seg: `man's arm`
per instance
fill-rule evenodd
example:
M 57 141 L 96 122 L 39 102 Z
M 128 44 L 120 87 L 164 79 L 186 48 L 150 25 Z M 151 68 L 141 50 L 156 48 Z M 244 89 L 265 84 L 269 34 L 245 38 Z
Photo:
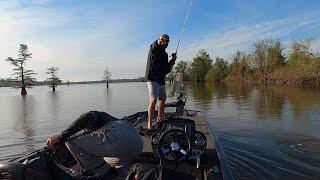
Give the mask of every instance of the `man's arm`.
M 83 114 L 79 117 L 71 124 L 69 126 L 66 130 L 62 131 L 61 135 L 62 140 L 66 141 L 69 137 L 80 131 L 84 129 L 92 130 L 93 131 L 100 128 L 101 127 L 108 122 L 115 120 L 118 120 L 105 112 L 91 111 L 86 113 Z
M 173 66 L 174 66 L 176 58 L 177 58 L 176 53 L 172 53 L 172 58 L 168 63 L 166 69 L 166 74 L 167 74 L 171 71 Z
M 152 71 L 154 75 L 158 74 L 158 66 L 159 62 L 158 55 L 159 57 L 158 52 L 159 54 L 157 47 L 155 43 L 154 43 L 152 44 L 151 44 L 149 52 L 150 54 L 150 65 L 151 71 Z
M 92 111 L 83 114 L 78 118 L 65 130 L 59 135 L 55 135 L 49 136 L 46 142 L 48 148 L 53 148 L 62 141 L 62 142 L 67 141 L 70 137 L 71 136 L 80 131 L 84 129 L 87 129 L 93 131 L 100 128 L 101 127 L 105 124 L 111 121 L 118 120 L 118 119 L 104 112 Z

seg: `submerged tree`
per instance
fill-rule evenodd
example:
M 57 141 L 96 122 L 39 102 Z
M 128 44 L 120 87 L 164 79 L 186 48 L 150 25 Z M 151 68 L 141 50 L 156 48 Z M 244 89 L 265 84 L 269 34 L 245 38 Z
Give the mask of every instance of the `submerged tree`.
M 229 65 L 228 61 L 225 60 L 221 58 L 217 57 L 215 62 L 213 66 L 209 71 L 205 77 L 205 80 L 208 81 L 214 81 L 219 82 L 226 78 L 229 73 L 230 69 L 229 70 Z
M 25 68 L 26 61 L 30 59 L 32 54 L 28 50 L 28 46 L 24 44 L 20 44 L 19 52 L 18 57 L 17 59 L 13 59 L 12 57 L 9 57 L 5 60 L 8 61 L 14 66 L 16 67 L 12 70 L 14 70 L 15 80 L 15 81 L 19 83 L 19 89 L 21 86 L 21 95 L 27 95 L 26 87 L 33 84 L 35 82 L 35 78 L 32 77 L 32 75 L 36 74 L 33 70 L 29 70 Z
M 190 72 L 192 79 L 196 80 L 197 82 L 202 81 L 204 81 L 205 77 L 208 72 L 212 67 L 212 60 L 207 52 L 203 49 L 201 50 L 200 50 L 197 56 L 193 58 L 193 63 L 192 61 Z
M 313 54 L 311 53 L 312 45 L 312 40 L 314 40 L 310 38 L 306 38 L 304 39 L 298 40 L 294 40 L 291 45 L 291 52 L 288 59 L 288 64 L 292 66 L 295 66 L 308 63 L 312 58 Z
M 280 40 L 275 40 L 277 41 L 273 41 L 270 48 L 268 50 L 268 66 L 271 71 L 278 68 L 283 67 L 283 65 L 285 65 L 284 49 L 282 45 Z
M 109 82 L 111 79 L 111 72 L 107 66 L 104 71 L 104 75 L 103 78 L 106 82 L 107 86 L 108 89 L 109 86 Z
M 262 41 L 257 41 L 253 43 L 254 52 L 253 53 L 252 64 L 254 67 L 254 68 L 258 69 L 263 78 L 265 78 L 267 72 L 266 72 L 268 61 L 268 50 L 271 46 L 271 41 L 269 40 L 260 40 Z
M 251 59 L 252 66 L 259 71 L 263 79 L 267 76 L 267 74 L 271 72 L 275 69 L 283 66 L 285 58 L 283 54 L 283 48 L 281 44 L 280 40 L 260 40 L 262 41 L 257 41 L 253 43 L 253 46 L 254 50 L 253 55 Z
M 185 74 L 187 70 L 188 66 L 188 63 L 185 61 L 179 61 L 176 66 L 175 69 L 176 73 L 179 73 L 180 76 L 182 76 L 182 80 L 186 79 L 185 78 Z
M 52 88 L 52 91 L 55 91 L 55 86 L 56 88 L 58 84 L 61 84 L 61 79 L 57 76 L 57 72 L 59 69 L 58 67 L 52 66 L 48 68 L 46 73 L 50 75 L 49 76 L 51 77 L 47 78 L 47 80 Z

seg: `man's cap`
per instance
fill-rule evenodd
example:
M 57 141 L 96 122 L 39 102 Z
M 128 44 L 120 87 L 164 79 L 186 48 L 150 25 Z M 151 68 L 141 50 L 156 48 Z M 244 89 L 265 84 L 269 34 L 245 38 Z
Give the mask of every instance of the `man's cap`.
M 169 35 L 165 34 L 163 34 L 159 37 L 162 38 L 164 38 L 169 40 Z

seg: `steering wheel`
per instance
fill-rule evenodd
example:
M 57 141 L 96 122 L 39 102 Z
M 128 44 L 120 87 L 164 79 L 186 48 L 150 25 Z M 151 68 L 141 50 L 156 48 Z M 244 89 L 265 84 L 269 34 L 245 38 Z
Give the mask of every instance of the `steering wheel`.
M 165 161 L 177 164 L 181 163 L 188 159 L 191 153 L 191 146 L 190 139 L 186 133 L 182 130 L 178 129 L 172 129 L 168 131 L 167 131 L 161 135 L 159 139 L 158 150 L 160 158 L 165 160 Z

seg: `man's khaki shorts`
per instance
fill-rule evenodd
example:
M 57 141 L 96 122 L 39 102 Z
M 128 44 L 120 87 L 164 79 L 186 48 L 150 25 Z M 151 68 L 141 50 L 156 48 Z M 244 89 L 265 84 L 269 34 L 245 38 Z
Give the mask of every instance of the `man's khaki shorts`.
M 150 101 L 154 101 L 161 100 L 165 101 L 166 100 L 166 96 L 165 85 L 162 85 L 157 82 L 153 81 L 147 81 L 148 90 L 149 94 L 149 97 Z

